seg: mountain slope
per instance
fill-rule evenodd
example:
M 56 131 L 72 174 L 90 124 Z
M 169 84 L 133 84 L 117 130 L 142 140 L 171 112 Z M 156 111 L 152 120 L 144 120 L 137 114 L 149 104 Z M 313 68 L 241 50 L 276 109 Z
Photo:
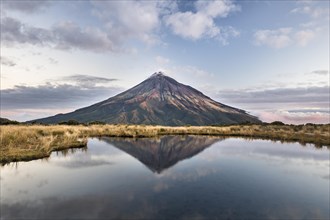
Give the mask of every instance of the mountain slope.
M 154 74 L 143 82 L 128 90 L 104 101 L 100 102 L 88 107 L 82 108 L 70 113 L 64 114 L 59 114 L 51 117 L 34 120 L 41 123 L 57 123 L 63 121 L 67 121 L 71 119 L 81 122 L 102 121 L 108 123 L 133 124 L 144 124 L 175 125 L 200 125 L 223 124 L 231 124 L 247 122 L 256 123 L 260 122 L 257 118 L 246 113 L 245 111 L 228 106 L 215 101 L 190 86 L 184 85 L 169 77 L 159 72 Z

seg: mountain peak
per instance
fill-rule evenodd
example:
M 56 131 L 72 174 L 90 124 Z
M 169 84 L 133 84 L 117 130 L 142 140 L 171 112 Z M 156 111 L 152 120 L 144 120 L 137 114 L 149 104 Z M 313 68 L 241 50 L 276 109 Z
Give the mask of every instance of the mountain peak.
M 154 73 L 149 77 L 151 78 L 158 77 L 162 77 L 166 76 L 164 72 L 160 71 Z

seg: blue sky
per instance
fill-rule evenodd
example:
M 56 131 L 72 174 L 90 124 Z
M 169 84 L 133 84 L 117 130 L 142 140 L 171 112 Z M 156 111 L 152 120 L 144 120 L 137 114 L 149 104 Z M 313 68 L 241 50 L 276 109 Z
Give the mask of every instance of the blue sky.
M 182 83 L 191 85 L 217 101 L 244 109 L 266 121 L 280 120 L 289 123 L 329 123 L 329 1 L 233 1 L 229 0 L 211 1 L 44 1 L 14 1 L 1 1 L 1 116 L 22 121 L 70 111 L 103 100 L 137 84 L 153 73 L 160 70 Z

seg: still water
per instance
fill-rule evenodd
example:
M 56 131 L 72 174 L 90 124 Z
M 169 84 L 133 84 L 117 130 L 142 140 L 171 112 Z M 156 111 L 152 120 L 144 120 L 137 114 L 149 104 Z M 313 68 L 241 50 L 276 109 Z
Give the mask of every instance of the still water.
M 311 145 L 303 146 L 297 143 L 284 143 L 261 140 L 249 140 L 237 138 L 217 138 L 197 136 L 165 136 L 158 139 L 124 139 L 112 138 L 90 139 L 86 148 L 55 152 L 47 159 L 8 164 L 1 167 L 1 219 L 147 219 L 329 219 L 329 148 L 318 149 Z

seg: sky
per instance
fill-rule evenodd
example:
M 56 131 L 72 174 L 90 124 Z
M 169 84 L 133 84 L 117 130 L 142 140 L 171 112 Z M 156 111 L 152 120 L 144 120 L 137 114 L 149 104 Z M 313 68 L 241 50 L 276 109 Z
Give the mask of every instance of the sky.
M 78 1 L 31 1 L 1 0 L 1 117 L 23 121 L 69 112 L 95 103 L 113 96 L 141 82 L 155 72 L 160 71 L 182 83 L 192 86 L 218 102 L 243 109 L 267 122 L 278 120 L 291 124 L 314 123 L 330 123 L 329 98 L 329 1 L 235 1 L 231 0 L 205 1 L 200 0 L 194 1 Z

